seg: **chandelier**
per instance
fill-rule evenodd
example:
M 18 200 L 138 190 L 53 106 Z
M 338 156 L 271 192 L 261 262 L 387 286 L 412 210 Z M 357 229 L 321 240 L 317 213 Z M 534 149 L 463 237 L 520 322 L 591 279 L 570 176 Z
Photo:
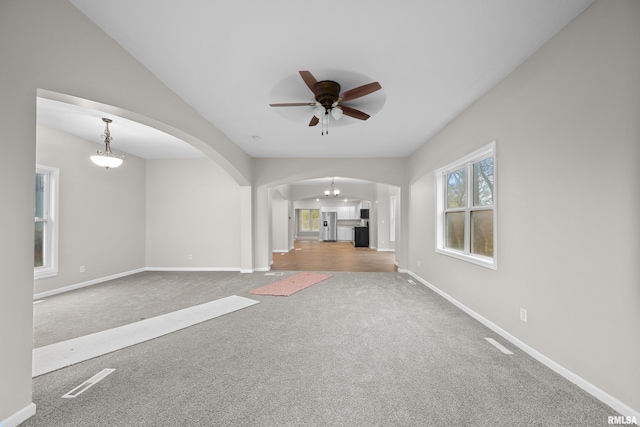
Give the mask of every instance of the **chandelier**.
M 118 168 L 123 162 L 126 156 L 117 156 L 111 151 L 110 144 L 112 138 L 110 134 L 109 128 L 109 124 L 113 121 L 108 118 L 102 118 L 102 121 L 105 122 L 106 126 L 104 133 L 102 136 L 104 138 L 105 146 L 105 151 L 98 150 L 96 155 L 90 156 L 91 161 L 95 164 L 99 166 L 104 167 L 108 170 L 110 168 Z
M 325 190 L 324 193 L 325 197 L 329 197 L 331 194 L 334 198 L 336 197 L 340 194 L 340 190 L 336 188 L 335 187 L 334 178 L 332 178 L 331 184 L 329 190 Z

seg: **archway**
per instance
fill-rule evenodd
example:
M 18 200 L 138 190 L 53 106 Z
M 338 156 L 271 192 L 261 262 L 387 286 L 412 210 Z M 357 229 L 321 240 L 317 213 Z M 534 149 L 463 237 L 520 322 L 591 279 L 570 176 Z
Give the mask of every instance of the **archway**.
M 400 187 L 360 179 L 340 177 L 322 178 L 295 181 L 271 187 L 269 193 L 271 223 L 270 236 L 270 267 L 275 270 L 371 271 L 369 272 L 397 271 L 398 265 L 395 258 L 396 228 L 399 224 L 395 219 L 399 216 L 400 204 L 394 202 L 400 199 Z M 326 230 L 324 220 L 333 214 L 337 231 L 329 241 L 320 231 Z M 340 196 L 324 196 L 332 181 Z M 366 234 L 366 241 L 355 240 L 356 235 Z

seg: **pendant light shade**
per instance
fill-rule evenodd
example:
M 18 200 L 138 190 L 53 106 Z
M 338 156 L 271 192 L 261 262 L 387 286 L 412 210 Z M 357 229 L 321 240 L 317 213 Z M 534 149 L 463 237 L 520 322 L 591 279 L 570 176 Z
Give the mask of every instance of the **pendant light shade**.
M 123 162 L 123 158 L 117 157 L 111 153 L 105 153 L 103 154 L 90 156 L 91 161 L 98 166 L 105 167 L 106 169 L 119 167 Z
M 110 143 L 112 139 L 109 129 L 109 124 L 113 121 L 108 118 L 102 118 L 103 122 L 105 122 L 106 126 L 104 133 L 102 136 L 104 138 L 105 146 L 105 151 L 98 150 L 96 155 L 90 156 L 91 161 L 95 164 L 102 167 L 106 168 L 106 169 L 119 167 L 123 162 L 126 156 L 117 156 L 111 151 L 110 147 Z

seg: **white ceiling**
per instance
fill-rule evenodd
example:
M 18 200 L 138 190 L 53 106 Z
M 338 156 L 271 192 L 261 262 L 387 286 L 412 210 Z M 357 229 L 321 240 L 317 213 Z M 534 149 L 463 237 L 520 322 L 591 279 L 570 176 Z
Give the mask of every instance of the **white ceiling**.
M 371 1 L 364 0 L 309 2 L 298 0 L 185 0 L 112 0 L 107 4 L 91 0 L 69 0 L 173 90 L 245 151 L 255 157 L 403 157 L 409 155 L 515 68 L 594 1 L 588 0 L 421 0 Z M 299 69 L 311 71 L 318 80 L 331 79 L 340 83 L 344 91 L 376 80 L 383 89 L 348 104 L 372 115 L 366 122 L 347 117 L 331 123 L 329 135 L 322 136 L 320 126 L 307 127 L 313 113 L 311 107 L 271 108 L 269 103 L 313 101 L 313 96 L 298 74 Z
M 193 158 L 205 157 L 204 154 L 189 144 L 171 135 L 156 129 L 128 119 L 87 107 L 75 105 L 51 99 L 37 98 L 38 124 L 48 126 L 99 144 L 98 149 L 104 150 L 104 136 L 105 124 L 101 118 L 109 118 L 114 121 L 108 125 L 112 136 L 111 147 L 118 155 L 122 152 L 146 159 L 160 159 Z

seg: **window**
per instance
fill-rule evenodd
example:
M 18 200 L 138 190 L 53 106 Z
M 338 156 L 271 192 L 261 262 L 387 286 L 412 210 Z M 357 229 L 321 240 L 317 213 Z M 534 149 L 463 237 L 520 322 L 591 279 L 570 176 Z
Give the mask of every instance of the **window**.
M 308 210 L 310 209 L 303 209 L 299 211 L 299 231 L 306 232 L 319 232 L 320 228 L 320 211 L 316 209 Z
M 497 240 L 496 220 L 497 216 L 496 201 L 496 192 L 495 141 L 486 146 L 440 169 L 435 172 L 437 217 L 436 224 L 436 252 L 451 256 L 493 269 L 497 268 L 496 246 Z
M 57 240 L 58 230 L 57 207 L 58 169 L 44 166 L 38 165 L 36 169 L 35 180 L 35 206 L 34 247 L 34 279 L 56 276 L 57 272 Z

